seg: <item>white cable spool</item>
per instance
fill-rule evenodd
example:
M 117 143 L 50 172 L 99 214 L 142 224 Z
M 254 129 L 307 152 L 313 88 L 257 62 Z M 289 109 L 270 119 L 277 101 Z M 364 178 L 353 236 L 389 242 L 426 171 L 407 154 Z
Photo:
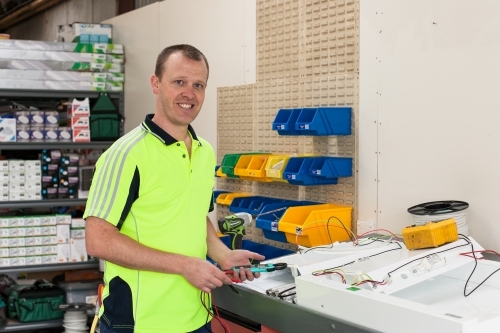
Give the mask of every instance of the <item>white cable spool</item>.
M 59 308 L 65 312 L 63 322 L 63 326 L 65 329 L 64 333 L 87 333 L 89 328 L 87 325 L 89 317 L 87 311 L 92 310 L 96 307 L 90 304 L 63 304 Z
M 458 229 L 458 233 L 467 236 L 469 235 L 469 230 L 466 218 L 466 211 L 469 206 L 468 203 L 460 201 L 436 201 L 434 202 L 428 202 L 414 206 L 408 209 L 408 211 L 412 216 L 415 225 L 424 225 L 430 222 L 439 221 L 454 218 Z

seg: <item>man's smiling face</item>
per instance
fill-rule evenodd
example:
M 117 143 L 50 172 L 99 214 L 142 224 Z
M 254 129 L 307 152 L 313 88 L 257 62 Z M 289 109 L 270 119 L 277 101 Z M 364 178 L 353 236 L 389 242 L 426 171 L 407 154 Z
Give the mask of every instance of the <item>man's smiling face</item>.
M 174 126 L 187 126 L 194 120 L 200 111 L 204 101 L 208 75 L 208 70 L 204 61 L 195 61 L 185 57 L 181 52 L 176 52 L 170 56 L 164 64 L 163 71 L 161 78 L 158 78 L 158 88 L 157 92 L 159 100 L 159 106 L 166 121 Z

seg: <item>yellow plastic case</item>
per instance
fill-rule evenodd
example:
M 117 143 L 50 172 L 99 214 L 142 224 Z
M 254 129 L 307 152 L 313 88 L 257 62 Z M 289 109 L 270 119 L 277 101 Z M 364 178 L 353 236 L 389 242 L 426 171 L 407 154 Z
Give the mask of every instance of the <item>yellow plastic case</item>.
M 418 249 L 436 247 L 440 246 L 444 244 L 458 240 L 458 232 L 455 220 L 452 218 L 446 220 L 435 222 L 430 222 L 425 225 L 419 226 L 411 226 L 403 229 L 402 234 L 406 247 L 411 250 Z

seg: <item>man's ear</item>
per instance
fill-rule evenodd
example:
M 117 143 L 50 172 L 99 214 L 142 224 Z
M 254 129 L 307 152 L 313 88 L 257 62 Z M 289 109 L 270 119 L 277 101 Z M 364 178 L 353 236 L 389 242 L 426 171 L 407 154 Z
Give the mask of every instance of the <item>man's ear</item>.
M 154 94 L 159 94 L 159 78 L 154 74 L 153 74 L 150 79 L 150 82 L 152 90 Z

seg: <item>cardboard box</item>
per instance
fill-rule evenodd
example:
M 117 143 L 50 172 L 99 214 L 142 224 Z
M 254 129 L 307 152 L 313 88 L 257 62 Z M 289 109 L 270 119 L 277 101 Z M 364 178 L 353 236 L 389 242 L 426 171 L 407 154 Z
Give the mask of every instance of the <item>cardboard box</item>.
M 31 216 L 26 216 L 23 218 L 24 222 L 24 226 L 29 227 L 34 227 L 39 226 L 40 221 L 37 219 Z
M 12 118 L 8 118 L 0 117 L 0 142 L 16 142 L 17 136 L 16 123 L 16 119 Z
M 124 55 L 110 54 L 83 53 L 37 50 L 2 49 L 0 53 L 0 60 L 12 60 L 44 61 L 46 60 L 61 61 L 84 62 L 109 63 L 124 64 Z
M 33 125 L 44 125 L 45 123 L 44 121 L 45 115 L 44 111 L 30 111 L 30 124 Z
M 31 122 L 31 118 L 30 111 L 16 111 L 15 114 L 16 120 L 16 124 L 19 125 L 29 125 Z
M 85 220 L 82 218 L 72 218 L 71 221 L 71 228 L 77 229 L 78 228 L 85 228 Z
M 33 172 L 39 172 L 41 169 L 41 161 L 39 160 L 26 160 L 25 163 L 25 169 L 26 173 Z
M 40 172 L 38 175 L 38 180 L 27 180 L 25 183 L 26 192 L 35 191 L 39 191 L 42 189 L 41 174 Z
M 73 130 L 73 142 L 90 142 L 90 130 L 86 129 L 80 129 L 76 130 L 77 129 Z
M 59 225 L 63 225 L 61 224 L 67 225 L 71 225 L 72 221 L 72 219 L 71 215 L 67 214 L 60 214 L 56 215 L 56 224 Z
M 0 49 L 31 50 L 57 51 L 62 52 L 91 53 L 118 54 L 124 54 L 123 45 L 115 44 L 97 43 L 99 44 L 86 44 L 67 42 L 52 42 L 28 40 L 2 39 L 4 40 L 0 40 Z
M 25 161 L 23 160 L 9 160 L 9 170 L 10 172 L 15 171 L 20 171 L 25 172 Z
M 57 262 L 61 263 L 68 262 L 69 262 L 71 248 L 69 243 L 65 244 L 57 244 Z
M 9 257 L 9 249 L 7 248 L 0 248 L 0 258 L 5 258 Z
M 44 133 L 45 129 L 43 125 L 44 124 L 40 125 L 31 125 L 30 130 L 30 141 L 33 142 L 44 142 L 44 138 L 45 134 Z
M 66 90 L 89 91 L 102 91 L 123 92 L 123 83 L 119 82 L 100 82 L 78 81 L 52 81 L 48 80 L 40 81 L 20 79 L 0 79 L 0 89 L 8 89 L 15 85 L 19 89 L 55 90 Z
M 88 117 L 71 117 L 73 118 L 69 118 L 72 130 L 74 130 L 72 131 L 84 129 L 82 130 L 89 130 L 90 122 L 90 118 Z
M 57 236 L 42 236 L 42 244 L 43 246 L 52 245 L 56 245 L 57 243 Z
M 0 172 L 7 171 L 9 171 L 9 161 L 7 160 L 1 160 L 0 163 Z
M 42 256 L 43 255 L 57 254 L 57 243 L 56 245 L 52 245 L 44 246 L 41 247 L 42 252 Z
M 71 240 L 70 238 L 70 261 L 73 262 L 84 262 L 88 260 L 88 255 L 86 249 L 85 242 L 85 238 L 77 239 L 72 238 Z
M 50 255 L 46 255 L 42 256 L 41 255 L 42 265 L 49 264 L 54 264 L 58 262 L 58 258 L 57 254 L 54 254 Z
M 57 230 L 57 243 L 59 244 L 64 243 L 62 244 L 69 243 L 70 233 L 70 226 L 68 225 L 58 225 L 56 226 Z
M 44 130 L 44 138 L 45 142 L 55 142 L 59 141 L 59 127 L 56 125 L 45 125 Z
M 65 71 L 37 70 L 2 69 L 0 69 L 0 79 L 4 80 L 6 79 L 48 81 L 68 81 L 91 82 L 117 82 L 124 83 L 124 73 L 93 73 L 87 72 Z M 25 110 L 20 112 L 26 112 Z
M 26 247 L 26 256 L 37 256 L 42 255 L 42 246 L 36 245 L 38 246 L 30 246 Z
M 25 227 L 25 236 L 28 237 L 37 236 L 41 236 L 42 234 L 42 230 L 40 226 L 36 226 L 38 227 Z M 25 240 L 26 242 L 26 239 Z
M 16 130 L 16 141 L 19 142 L 29 142 L 32 135 L 30 125 L 17 125 Z
M 9 257 L 25 257 L 26 253 L 25 248 L 23 247 L 19 247 L 17 248 L 9 248 Z
M 25 194 L 25 200 L 42 200 L 41 188 L 40 190 L 32 191 L 26 191 Z
M 122 64 L 108 63 L 80 62 L 45 60 L 0 60 L 0 69 L 36 70 L 72 71 L 108 72 L 115 73 L 124 73 L 124 67 Z M 36 85 L 35 81 L 31 81 L 33 86 Z M 50 89 L 48 86 L 46 89 Z
M 48 187 L 46 188 L 42 188 L 42 199 L 57 199 L 58 197 L 58 192 L 57 187 Z
M 41 256 L 28 256 L 24 258 L 26 259 L 25 263 L 27 266 L 32 265 L 41 265 L 42 263 L 42 261 Z
M 42 237 L 40 236 L 36 236 L 34 237 L 26 237 L 25 240 L 25 245 L 31 247 L 41 246 L 42 244 Z
M 68 107 L 67 112 L 67 116 L 68 118 L 77 117 L 89 117 L 90 115 L 90 107 L 89 98 L 86 98 L 82 100 L 74 99 L 73 100 L 70 107 Z
M 77 229 L 70 228 L 70 238 L 78 239 L 83 238 L 85 238 L 85 229 L 83 228 L 75 228 Z
M 1 172 L 0 173 L 0 182 L 3 182 L 7 181 L 8 183 L 10 175 L 9 171 L 3 171 Z
M 60 25 L 57 28 L 57 42 L 69 42 L 85 44 L 98 44 L 96 43 L 112 44 L 112 25 L 106 24 L 72 23 L 74 24 Z
M 57 226 L 49 225 L 51 226 L 40 226 L 41 231 L 41 235 L 44 236 L 51 236 L 58 235 L 58 233 Z
M 71 127 L 59 127 L 59 141 L 62 142 L 71 142 L 72 140 L 72 131 Z
M 26 262 L 25 257 L 18 257 L 14 258 L 10 258 L 9 261 L 10 266 L 25 266 L 26 264 Z
M 9 201 L 22 201 L 26 200 L 25 197 L 25 193 L 23 192 L 19 193 L 15 193 L 9 192 Z
M 56 216 L 54 215 L 41 215 L 40 217 L 39 215 L 40 221 L 40 225 L 43 226 L 55 226 L 56 224 Z

